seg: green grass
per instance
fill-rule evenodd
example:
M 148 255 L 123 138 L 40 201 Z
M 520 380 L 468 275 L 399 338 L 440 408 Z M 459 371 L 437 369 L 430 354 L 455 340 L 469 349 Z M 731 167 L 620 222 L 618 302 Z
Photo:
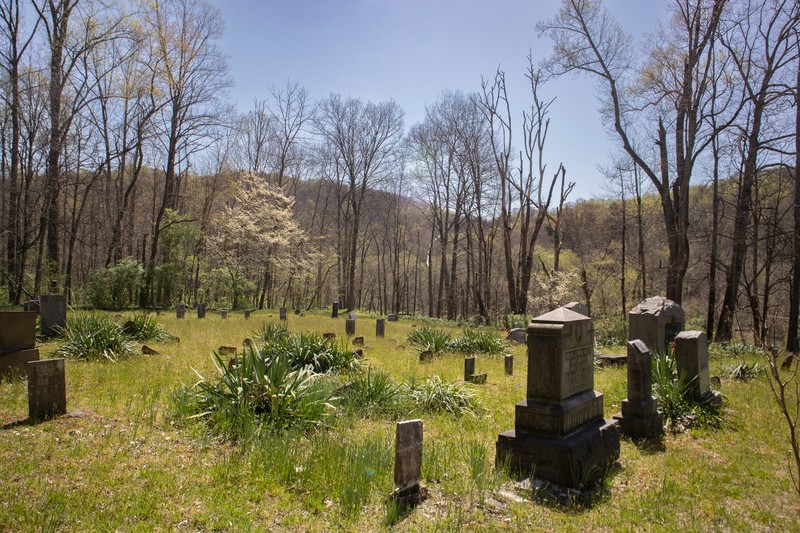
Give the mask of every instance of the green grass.
M 395 415 L 339 411 L 326 427 L 311 431 L 296 427 L 280 433 L 252 428 L 248 437 L 235 442 L 221 439 L 203 425 L 175 416 L 172 391 L 193 385 L 198 379 L 193 369 L 210 378 L 218 373 L 210 353 L 222 345 L 240 346 L 262 322 L 278 324 L 278 311 L 262 311 L 245 321 L 241 316 L 176 319 L 165 314 L 156 320 L 181 341 L 154 344 L 160 355 L 119 359 L 115 365 L 101 360 L 67 360 L 68 416 L 33 425 L 18 424 L 27 417 L 27 391 L 22 380 L 0 382 L 0 529 L 15 531 L 58 530 L 382 531 L 389 521 L 386 496 L 391 492 Z M 606 496 L 591 505 L 577 509 L 507 498 L 507 481 L 493 470 L 496 435 L 513 427 L 514 405 L 525 397 L 526 354 L 524 346 L 512 346 L 516 374 L 504 376 L 502 358 L 479 358 L 477 371 L 489 374 L 488 384 L 469 388 L 481 407 L 476 416 L 453 416 L 447 413 L 399 412 L 396 417 L 424 419 L 423 480 L 431 495 L 420 507 L 399 518 L 394 531 L 553 531 L 644 530 L 800 531 L 800 500 L 792 491 L 786 460 L 788 444 L 764 375 L 745 381 L 730 379 L 725 371 L 731 364 L 765 364 L 756 352 L 738 346 L 734 355 L 711 350 L 710 374 L 721 376 L 726 424 L 720 429 L 702 428 L 665 436 L 662 448 L 649 448 L 623 439 L 618 470 L 608 481 Z M 374 338 L 374 319 L 361 315 L 365 334 L 364 365 L 395 383 L 421 383 L 437 375 L 445 385 L 463 379 L 463 360 L 456 356 L 439 357 L 423 365 L 407 339 L 413 321 L 386 323 L 386 338 Z M 596 371 L 595 388 L 604 393 L 606 417 L 618 413 L 625 393 L 625 367 Z M 290 333 L 331 332 L 344 339 L 344 322 L 322 313 L 287 317 Z M 52 357 L 61 340 L 39 345 L 42 357 Z M 455 337 L 462 333 L 456 325 L 434 325 Z M 329 377 L 343 383 L 353 379 L 344 375 Z

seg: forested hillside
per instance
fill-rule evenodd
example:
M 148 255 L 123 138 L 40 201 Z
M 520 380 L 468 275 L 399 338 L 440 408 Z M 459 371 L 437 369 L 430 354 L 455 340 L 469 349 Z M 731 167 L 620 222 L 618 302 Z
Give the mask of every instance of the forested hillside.
M 153 308 L 200 301 L 224 308 L 320 307 L 338 300 L 343 307 L 500 323 L 509 315 L 533 315 L 575 299 L 589 305 L 593 315 L 622 323 L 626 311 L 645 297 L 662 294 L 685 306 L 692 326 L 723 342 L 739 335 L 757 343 L 795 346 L 800 293 L 800 6 L 792 0 L 674 0 L 657 36 L 628 36 L 597 1 L 565 0 L 557 16 L 530 28 L 554 45 L 531 56 L 524 101 L 511 101 L 504 70 L 488 73 L 472 92 L 447 90 L 426 107 L 424 121 L 407 125 L 404 111 L 395 101 L 370 102 L 338 94 L 313 98 L 299 80 L 272 86 L 244 114 L 234 110 L 225 91 L 234 84 L 219 44 L 224 25 L 220 12 L 203 1 L 0 0 L 0 278 L 0 305 L 18 305 L 36 294 L 66 293 L 73 306 Z M 619 148 L 614 164 L 605 169 L 608 193 L 604 197 L 577 201 L 569 161 L 554 161 L 548 154 L 552 78 L 574 74 L 592 79 L 601 119 Z

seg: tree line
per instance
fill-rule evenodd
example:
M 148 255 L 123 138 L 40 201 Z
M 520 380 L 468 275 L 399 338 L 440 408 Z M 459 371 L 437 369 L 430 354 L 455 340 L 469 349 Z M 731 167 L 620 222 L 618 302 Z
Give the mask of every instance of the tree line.
M 555 18 L 537 23 L 535 30 L 554 44 L 548 57 L 528 57 L 526 102 L 510 100 L 503 69 L 486 75 L 472 92 L 446 90 L 426 107 L 423 121 L 406 127 L 404 110 L 393 101 L 371 102 L 335 94 L 316 100 L 297 82 L 271 87 L 244 114 L 234 111 L 225 92 L 233 83 L 219 43 L 224 23 L 218 10 L 204 1 L 0 0 L 0 62 L 2 66 L 0 137 L 0 269 L 4 300 L 15 306 L 36 293 L 63 292 L 77 305 L 155 307 L 203 301 L 227 307 L 324 306 L 337 299 L 344 308 L 414 313 L 489 323 L 508 315 L 529 315 L 576 298 L 586 302 L 596 315 L 619 318 L 641 298 L 661 293 L 691 309 L 711 338 L 724 342 L 741 333 L 763 343 L 783 342 L 796 349 L 800 302 L 800 6 L 789 0 L 672 0 L 657 33 L 637 42 L 594 0 L 564 0 Z M 590 201 L 571 202 L 570 161 L 553 161 L 547 145 L 553 95 L 547 85 L 554 77 L 584 75 L 593 81 L 601 117 L 618 150 L 606 169 L 608 196 Z

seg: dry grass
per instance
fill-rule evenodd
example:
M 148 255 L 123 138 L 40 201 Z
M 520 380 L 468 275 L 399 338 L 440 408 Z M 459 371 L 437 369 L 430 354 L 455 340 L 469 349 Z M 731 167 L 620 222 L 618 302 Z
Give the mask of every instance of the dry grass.
M 390 467 L 384 465 L 360 513 L 345 514 L 330 474 L 311 470 L 341 469 L 336 446 L 359 445 L 370 439 L 391 444 L 395 430 L 392 420 L 344 418 L 327 431 L 297 438 L 288 448 L 303 451 L 281 463 L 275 454 L 282 442 L 271 438 L 234 446 L 211 438 L 196 424 L 175 424 L 169 415 L 172 388 L 195 382 L 194 368 L 208 376 L 214 367 L 209 353 L 222 345 L 239 345 L 264 321 L 277 321 L 277 312 L 257 312 L 248 322 L 235 312 L 226 321 L 211 313 L 202 321 L 189 314 L 181 321 L 165 314 L 158 319 L 180 342 L 154 345 L 161 355 L 136 357 L 118 362 L 67 362 L 68 416 L 35 425 L 26 425 L 27 401 L 25 384 L 21 381 L 0 383 L 0 529 L 15 531 L 46 530 L 117 530 L 242 531 L 246 530 L 371 531 L 384 529 L 384 497 L 392 488 Z M 510 499 L 505 491 L 490 487 L 477 494 L 461 449 L 485 446 L 487 464 L 491 465 L 497 434 L 513 426 L 513 405 L 524 398 L 527 361 L 523 346 L 515 346 L 515 376 L 504 376 L 502 358 L 478 357 L 475 371 L 489 373 L 488 384 L 473 387 L 485 412 L 477 418 L 437 415 L 425 419 L 425 470 L 431 498 L 395 526 L 399 530 L 655 530 L 800 531 L 800 501 L 792 491 L 785 460 L 788 444 L 764 378 L 744 382 L 723 380 L 722 391 L 727 397 L 725 429 L 666 436 L 661 449 L 644 448 L 624 439 L 618 471 L 610 479 L 607 495 L 588 507 L 574 508 Z M 356 334 L 365 336 L 365 361 L 400 381 L 439 375 L 446 381 L 463 379 L 463 358 L 447 354 L 420 365 L 416 351 L 405 340 L 413 322 L 386 323 L 386 338 L 376 339 L 374 318 L 360 317 Z M 595 388 L 605 394 L 606 416 L 616 413 L 625 394 L 625 368 L 608 368 L 595 373 Z M 288 318 L 290 331 L 336 332 L 337 339 L 345 338 L 344 321 L 322 314 Z M 713 359 L 710 372 L 717 375 L 730 360 Z M 58 344 L 51 342 L 40 347 L 45 357 L 53 353 Z M 441 327 L 457 335 L 460 329 Z M 276 471 L 291 466 L 287 475 Z

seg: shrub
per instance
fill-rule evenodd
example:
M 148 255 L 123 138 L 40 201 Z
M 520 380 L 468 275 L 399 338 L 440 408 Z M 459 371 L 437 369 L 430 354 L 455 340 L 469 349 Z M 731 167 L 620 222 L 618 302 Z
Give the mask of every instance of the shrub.
M 754 363 L 750 364 L 743 362 L 727 370 L 731 379 L 742 381 L 750 380 L 756 378 L 761 372 L 762 368 L 758 364 Z
M 219 375 L 216 380 L 209 380 L 198 374 L 200 380 L 195 384 L 190 393 L 196 417 L 211 417 L 212 422 L 228 422 L 253 415 L 270 429 L 281 430 L 294 426 L 307 426 L 320 424 L 332 409 L 332 394 L 319 380 L 310 367 L 294 369 L 288 354 L 279 352 L 270 354 L 261 351 L 255 346 L 249 345 L 229 364 L 225 364 L 217 353 L 213 353 L 213 359 Z
M 687 382 L 684 375 L 678 373 L 674 355 L 670 353 L 653 353 L 653 359 L 652 374 L 653 396 L 658 399 L 659 408 L 664 416 L 664 422 L 671 431 L 679 431 L 696 426 L 719 427 L 722 422 L 718 409 L 711 405 L 705 403 L 693 394 L 691 382 Z
M 408 401 L 408 397 L 400 385 L 396 384 L 387 373 L 379 370 L 374 370 L 370 367 L 366 374 L 358 377 L 343 389 L 343 400 L 350 409 L 362 415 L 371 414 L 384 414 L 394 416 L 401 412 L 401 407 Z
M 607 317 L 603 317 L 595 320 L 594 324 L 595 328 L 595 333 L 594 337 L 596 346 L 600 347 L 611 346 L 624 346 L 627 341 L 627 323 L 624 317 L 617 315 Z
M 166 330 L 163 326 L 159 324 L 154 316 L 148 313 L 136 313 L 124 324 L 123 329 L 124 333 L 133 339 L 140 341 L 151 341 L 166 342 L 176 338 Z
M 136 305 L 143 277 L 143 269 L 141 264 L 133 258 L 127 258 L 121 260 L 113 266 L 100 268 L 90 273 L 89 281 L 84 289 L 92 307 L 100 309 L 120 309 Z
M 134 354 L 134 343 L 124 333 L 121 327 L 107 316 L 96 312 L 80 312 L 72 315 L 69 319 L 66 326 L 62 331 L 64 342 L 56 351 L 57 355 L 73 359 L 92 360 L 107 359 L 113 361 L 121 357 L 129 356 Z
M 278 335 L 270 342 L 264 345 L 263 350 L 268 357 L 274 357 L 280 354 L 285 354 L 292 368 L 298 369 L 309 366 L 314 373 L 341 372 L 353 372 L 360 371 L 362 366 L 355 353 L 345 345 L 331 342 L 316 334 L 287 334 L 283 336 Z
M 262 326 L 260 331 L 254 332 L 253 336 L 260 339 L 265 343 L 270 343 L 282 340 L 289 336 L 289 331 L 284 325 L 264 323 Z
M 455 415 L 475 415 L 479 407 L 473 392 L 459 382 L 447 383 L 443 382 L 437 374 L 420 383 L 412 382 L 405 386 L 409 396 L 419 409 L 432 413 L 445 412 Z
M 439 353 L 446 350 L 451 340 L 451 335 L 443 331 L 430 327 L 427 326 L 414 330 L 408 335 L 407 340 L 412 344 L 416 346 L 421 350 L 427 350 L 433 353 Z
M 507 352 L 507 343 L 501 339 L 497 332 L 486 330 L 479 330 L 468 328 L 464 330 L 464 335 L 449 342 L 448 346 L 451 350 L 464 353 L 473 353 L 477 352 L 495 355 Z

